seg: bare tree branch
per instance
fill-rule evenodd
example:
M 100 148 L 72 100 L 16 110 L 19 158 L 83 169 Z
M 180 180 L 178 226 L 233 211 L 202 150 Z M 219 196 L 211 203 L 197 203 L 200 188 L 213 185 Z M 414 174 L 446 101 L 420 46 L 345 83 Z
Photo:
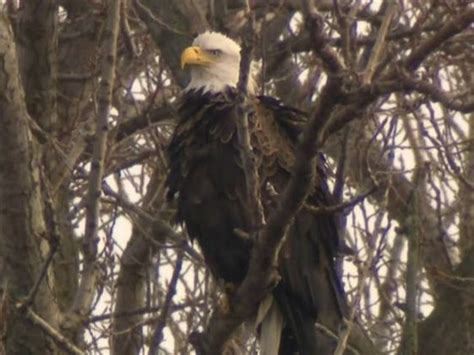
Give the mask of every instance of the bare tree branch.
M 84 252 L 85 258 L 84 269 L 80 285 L 66 322 L 71 322 L 68 327 L 74 329 L 78 327 L 83 317 L 90 312 L 95 293 L 95 288 L 97 280 L 97 272 L 96 265 L 97 255 L 99 212 L 99 198 L 101 193 L 107 137 L 109 124 L 109 115 L 112 92 L 114 81 L 118 31 L 120 19 L 120 8 L 121 0 L 114 0 L 109 5 L 106 30 L 104 36 L 105 37 L 102 67 L 102 77 L 99 88 L 98 99 L 99 103 L 96 130 L 88 191 L 86 214 L 84 245 Z
M 84 352 L 76 346 L 65 336 L 53 327 L 46 321 L 37 314 L 29 307 L 27 307 L 26 312 L 28 316 L 33 323 L 39 327 L 61 347 L 65 349 L 68 353 L 78 355 L 85 355 L 85 352 Z
M 45 282 L 35 281 L 41 273 L 42 265 L 42 253 L 47 251 L 48 246 L 44 239 L 46 231 L 41 200 L 42 199 L 38 158 L 30 135 L 25 97 L 19 71 L 17 54 L 12 30 L 5 14 L 0 14 L 0 117 L 0 165 L 0 263 L 2 267 L 2 287 L 8 285 L 2 298 L 8 301 L 1 307 L 6 307 L 2 341 L 7 353 L 35 353 L 38 346 L 45 349 L 54 349 L 54 345 L 45 336 L 32 333 L 28 326 L 29 322 L 16 306 L 31 292 L 35 295 L 33 304 L 40 314 L 53 326 L 57 326 L 59 313 L 55 303 L 49 301 L 52 296 Z
M 163 339 L 163 330 L 166 324 L 167 319 L 169 315 L 170 308 L 172 299 L 175 294 L 178 280 L 182 267 L 184 254 L 182 248 L 178 252 L 175 268 L 171 277 L 168 287 L 168 291 L 166 295 L 164 303 L 159 317 L 156 323 L 155 329 L 153 333 L 152 342 L 149 351 L 149 355 L 157 355 L 159 351 L 159 346 Z
M 404 67 L 410 70 L 416 70 L 419 66 L 428 56 L 442 45 L 445 41 L 461 32 L 471 24 L 474 20 L 474 8 L 470 8 L 458 15 L 454 17 L 432 36 L 421 42 L 404 61 Z
M 393 18 L 397 10 L 397 6 L 395 2 L 392 2 L 387 9 L 381 26 L 378 32 L 376 41 L 367 65 L 362 79 L 362 83 L 366 85 L 371 83 L 374 74 L 377 67 L 380 63 L 383 49 L 385 48 L 385 43 L 389 28 Z
M 237 132 L 241 148 L 241 158 L 244 167 L 247 190 L 247 198 L 252 209 L 255 215 L 255 219 L 253 223 L 255 227 L 265 224 L 265 219 L 259 191 L 260 186 L 258 172 L 250 140 L 247 100 L 247 91 L 251 66 L 255 26 L 255 21 L 253 12 L 248 12 L 249 19 L 247 25 L 244 31 L 244 43 L 242 47 L 239 75 L 239 80 L 237 87 L 239 94 L 239 104 L 237 108 L 239 115 L 242 119 L 237 122 Z

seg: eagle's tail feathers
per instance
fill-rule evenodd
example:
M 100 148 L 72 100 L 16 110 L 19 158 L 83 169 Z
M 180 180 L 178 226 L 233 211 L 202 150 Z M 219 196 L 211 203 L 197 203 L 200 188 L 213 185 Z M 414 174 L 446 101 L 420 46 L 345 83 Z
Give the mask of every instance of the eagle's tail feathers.
M 292 355 L 296 354 L 303 355 L 313 355 L 317 353 L 316 330 L 313 317 L 303 310 L 294 299 L 290 297 L 281 289 L 277 286 L 273 293 L 276 301 L 282 314 L 284 320 L 286 324 L 282 330 L 282 337 L 279 352 L 274 354 L 285 355 Z
M 257 323 L 260 327 L 259 337 L 260 353 L 262 355 L 271 355 L 278 354 L 278 350 L 280 345 L 280 341 L 284 322 L 283 317 L 272 295 L 268 295 L 260 305 L 257 318 Z

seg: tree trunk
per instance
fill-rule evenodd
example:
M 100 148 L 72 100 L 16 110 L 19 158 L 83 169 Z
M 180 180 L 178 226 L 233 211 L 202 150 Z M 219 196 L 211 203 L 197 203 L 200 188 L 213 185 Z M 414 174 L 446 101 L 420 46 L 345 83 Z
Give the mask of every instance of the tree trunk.
M 28 125 L 30 121 L 24 101 L 24 94 L 20 79 L 12 31 L 5 16 L 0 15 L 0 158 L 2 168 L 0 172 L 0 259 L 3 266 L 3 296 L 6 301 L 5 338 L 5 349 L 8 354 L 51 354 L 56 352 L 55 345 L 44 333 L 33 327 L 21 306 L 26 299 L 32 304 L 32 309 L 52 326 L 57 328 L 58 316 L 56 305 L 52 302 L 51 291 L 47 284 L 49 279 L 47 272 L 38 288 L 36 294 L 31 295 L 34 286 L 38 281 L 44 263 L 42 258 L 48 250 L 48 236 L 45 232 L 39 175 L 40 171 L 34 152 Z

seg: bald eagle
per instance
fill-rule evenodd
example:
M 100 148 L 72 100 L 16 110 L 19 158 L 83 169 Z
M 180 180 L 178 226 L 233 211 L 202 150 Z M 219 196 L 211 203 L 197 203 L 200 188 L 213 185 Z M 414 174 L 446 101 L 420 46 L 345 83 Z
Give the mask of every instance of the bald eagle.
M 179 111 L 179 121 L 168 149 L 170 165 L 168 198 L 177 198 L 179 221 L 184 223 L 191 240 L 197 240 L 209 268 L 215 277 L 229 283 L 239 284 L 247 273 L 252 245 L 251 239 L 239 235 L 236 231 L 243 231 L 252 236 L 257 228 L 246 198 L 246 179 L 242 165 L 236 126 L 239 119 L 237 83 L 239 78 L 240 46 L 225 35 L 214 32 L 207 32 L 196 37 L 191 47 L 184 49 L 181 59 L 182 66 L 190 69 L 191 79 L 182 96 Z M 337 341 L 316 331 L 315 322 L 319 322 L 336 333 L 346 312 L 345 295 L 335 270 L 334 260 L 338 247 L 339 240 L 335 217 L 330 215 L 315 215 L 303 209 L 293 220 L 279 255 L 279 272 L 282 278 L 272 292 L 275 303 L 283 321 L 278 349 L 280 355 L 298 354 L 303 355 L 332 354 Z M 305 114 L 299 110 L 285 106 L 276 98 L 256 95 L 255 81 L 250 77 L 248 90 L 250 106 L 249 125 L 252 147 L 258 166 L 261 200 L 267 215 L 275 207 L 278 197 L 289 180 L 295 157 L 294 152 L 302 125 L 305 121 Z M 317 207 L 332 204 L 326 181 L 325 166 L 321 157 L 312 191 L 306 202 Z

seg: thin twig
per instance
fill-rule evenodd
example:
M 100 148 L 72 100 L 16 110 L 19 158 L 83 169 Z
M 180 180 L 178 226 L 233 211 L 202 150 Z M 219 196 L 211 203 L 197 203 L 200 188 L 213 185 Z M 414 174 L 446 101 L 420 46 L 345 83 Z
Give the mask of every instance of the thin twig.
M 374 187 L 366 192 L 359 195 L 348 201 L 342 202 L 342 203 L 330 206 L 325 206 L 315 207 L 309 204 L 305 203 L 303 207 L 311 212 L 311 213 L 319 215 L 320 214 L 331 214 L 345 210 L 345 209 L 354 207 L 357 204 L 363 201 L 367 197 L 372 194 L 377 190 L 377 187 Z
M 128 311 L 117 312 L 107 313 L 90 317 L 84 322 L 88 324 L 99 322 L 113 318 L 118 318 L 129 317 L 151 313 L 159 312 L 163 307 L 162 305 L 151 307 L 144 307 Z M 170 305 L 171 312 L 179 311 L 187 308 L 191 308 L 195 309 L 204 307 L 204 303 L 200 302 L 194 302 L 192 303 L 188 302 L 183 303 Z
M 39 327 L 49 336 L 61 347 L 68 351 L 69 353 L 79 355 L 85 355 L 85 352 L 72 343 L 69 339 L 60 333 L 59 331 L 54 328 L 45 320 L 37 314 L 29 307 L 25 310 L 28 317 L 33 323 Z
M 354 298 L 350 310 L 348 318 L 344 319 L 345 325 L 339 335 L 338 343 L 333 355 L 343 355 L 348 347 L 349 346 L 348 341 L 354 325 L 356 314 L 365 286 L 370 274 L 374 260 L 375 248 L 369 244 L 367 248 L 366 247 L 367 253 L 366 262 L 362 264 L 361 269 L 359 269 L 359 275 Z M 383 214 L 379 214 L 376 220 L 374 230 L 377 231 L 381 229 L 380 226 L 383 219 Z
M 60 239 L 57 222 L 55 219 L 53 204 L 49 187 L 45 182 L 42 189 L 44 205 L 44 209 L 45 221 L 47 225 L 47 229 L 49 232 L 49 249 L 48 254 L 38 275 L 33 286 L 25 300 L 22 303 L 22 307 L 27 307 L 33 304 L 37 293 L 43 280 L 44 280 L 47 275 L 49 268 L 58 249 Z M 42 171 L 41 172 L 41 181 L 46 182 L 47 180 Z
M 182 247 L 178 251 L 176 264 L 170 281 L 168 287 L 168 291 L 166 295 L 162 310 L 156 324 L 155 330 L 154 330 L 151 344 L 148 355 L 157 355 L 158 353 L 159 347 L 163 339 L 163 330 L 166 324 L 168 317 L 170 309 L 172 299 L 175 294 L 178 280 L 182 267 L 184 255 Z
M 34 284 L 25 300 L 21 302 L 21 306 L 20 308 L 24 307 L 28 307 L 34 303 L 35 296 L 39 290 L 41 284 L 47 274 L 49 267 L 53 260 L 55 254 L 57 250 L 58 245 L 57 241 L 52 243 L 52 246 L 49 251 L 46 259 Z
M 316 322 L 315 324 L 315 328 L 323 333 L 328 336 L 336 340 L 340 339 L 339 338 L 337 334 L 336 334 L 328 328 L 323 325 L 320 323 Z M 353 354 L 357 355 L 361 355 L 359 351 L 352 346 L 348 344 L 347 349 L 350 350 Z
M 134 0 L 134 4 L 135 4 L 142 10 L 146 13 L 148 17 L 171 32 L 181 35 L 185 36 L 189 36 L 189 34 L 180 30 L 169 24 L 161 18 L 157 17 L 156 12 L 154 12 L 144 4 L 143 4 L 141 0 Z
M 387 36 L 390 24 L 392 20 L 395 15 L 397 8 L 397 4 L 393 1 L 389 6 L 384 17 L 382 24 L 378 32 L 377 38 L 363 76 L 362 81 L 363 84 L 370 84 L 372 80 L 374 74 L 380 62 L 385 45 L 385 41 Z
M 128 201 L 119 194 L 114 191 L 104 182 L 102 186 L 104 194 L 115 199 L 115 202 L 119 203 L 121 207 L 133 217 L 134 216 L 128 212 L 131 212 L 138 217 L 151 224 L 154 234 L 150 241 L 154 244 L 158 243 L 158 239 L 166 240 L 170 240 L 181 246 L 190 258 L 198 262 L 202 262 L 202 256 L 195 251 L 190 245 L 181 243 L 187 237 L 181 233 L 175 231 L 164 219 L 159 216 L 152 216 L 142 208 Z M 144 236 L 147 236 L 147 233 L 143 233 Z

